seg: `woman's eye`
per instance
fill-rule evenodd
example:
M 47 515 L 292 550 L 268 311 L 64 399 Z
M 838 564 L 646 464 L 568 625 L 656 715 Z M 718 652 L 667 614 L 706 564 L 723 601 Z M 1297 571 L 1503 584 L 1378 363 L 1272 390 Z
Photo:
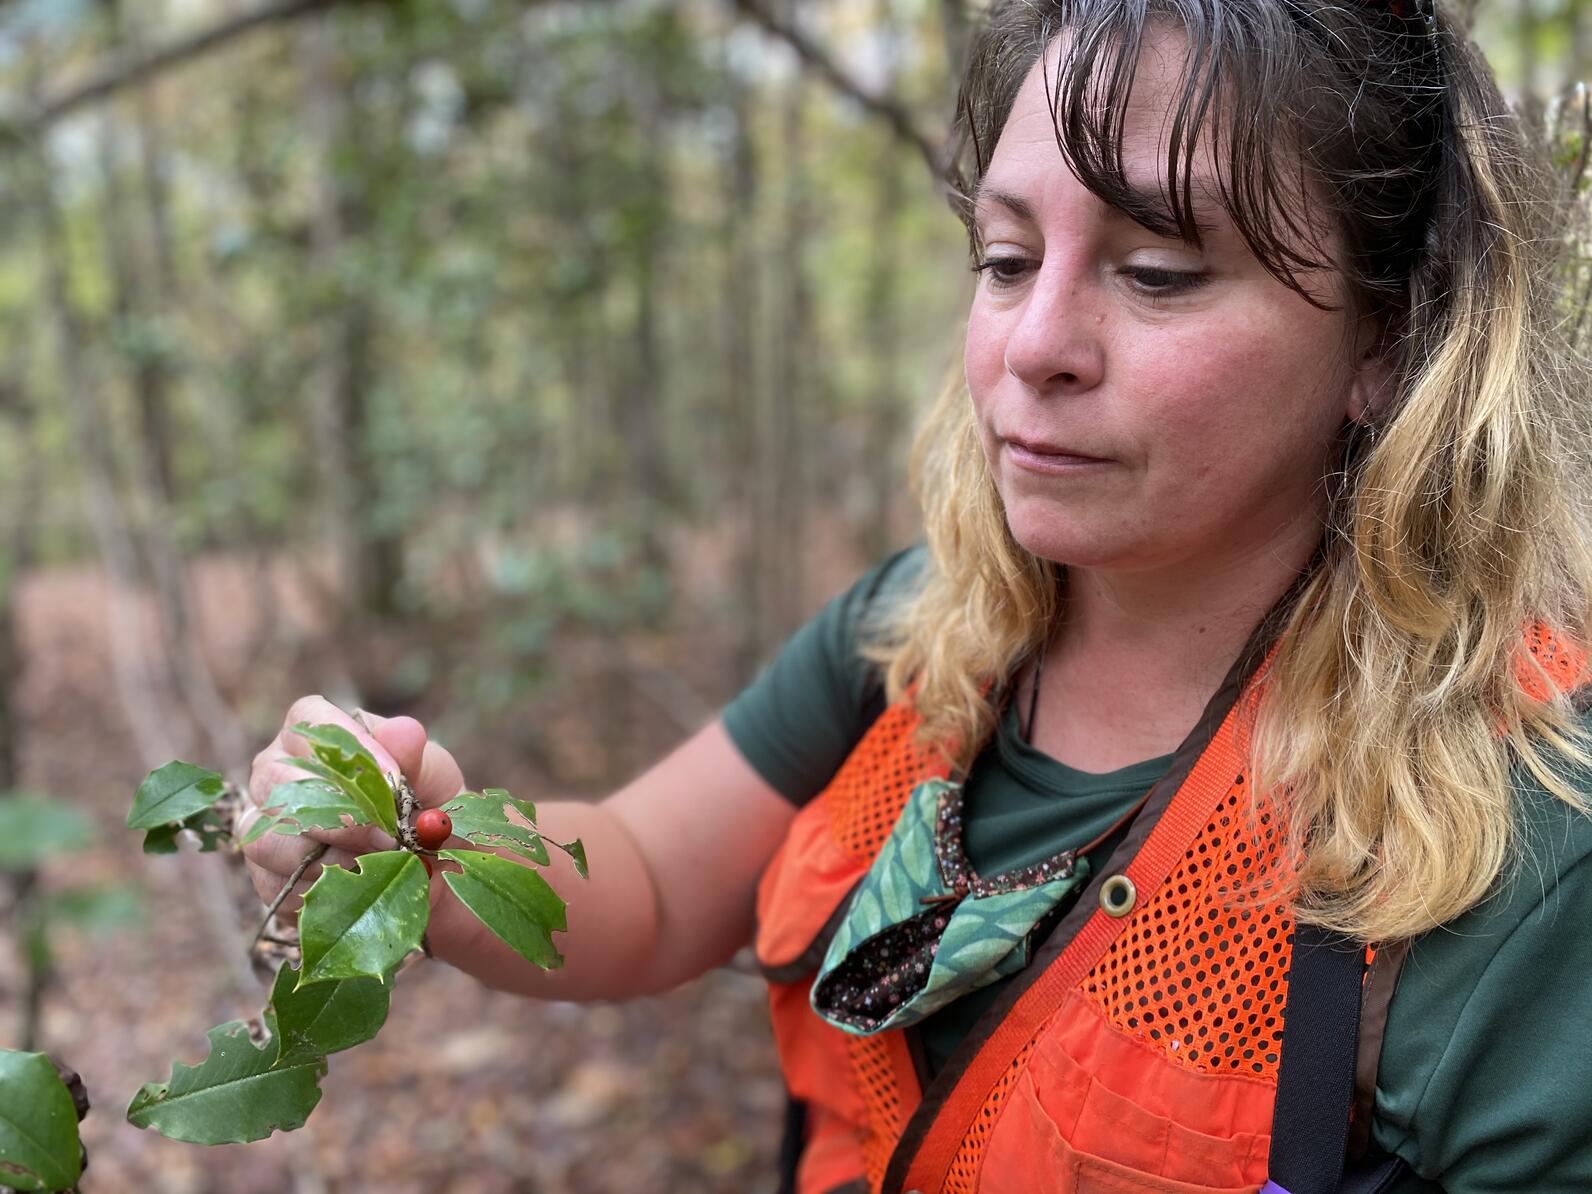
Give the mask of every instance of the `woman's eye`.
M 1030 270 L 1032 263 L 1026 258 L 1009 256 L 994 256 L 986 258 L 973 267 L 975 273 L 988 274 L 992 285 L 998 287 L 1013 284 Z
M 1209 279 L 1205 273 L 1147 267 L 1126 267 L 1120 272 L 1130 279 L 1134 288 L 1142 294 L 1151 297 L 1168 297 L 1190 292 L 1204 285 Z

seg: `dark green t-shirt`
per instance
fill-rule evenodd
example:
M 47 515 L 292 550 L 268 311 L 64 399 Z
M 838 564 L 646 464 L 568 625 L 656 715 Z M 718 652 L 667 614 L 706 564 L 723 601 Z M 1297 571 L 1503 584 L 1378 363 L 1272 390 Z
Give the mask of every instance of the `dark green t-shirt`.
M 1529 783 L 1519 784 L 1526 858 L 1516 874 L 1484 905 L 1414 943 L 1391 1006 L 1378 1077 L 1372 1140 L 1379 1149 L 1400 1155 L 1413 1169 L 1394 1194 L 1439 1190 L 1454 1194 L 1592 1194 L 1592 823 Z M 723 724 L 749 763 L 774 787 L 799 805 L 819 793 L 885 706 L 880 678 L 857 650 L 878 610 L 912 592 L 926 561 L 921 547 L 890 556 L 793 636 L 770 666 L 723 713 Z M 1098 836 L 1165 771 L 1171 757 L 1149 760 L 1105 775 L 1076 771 L 1026 744 L 1009 707 L 967 776 L 964 814 L 967 851 L 974 868 L 985 875 L 1027 864 Z M 923 1022 L 922 1038 L 931 1070 L 937 1070 L 1002 988 L 999 982 L 962 998 Z M 1592 793 L 1592 775 L 1579 784 Z

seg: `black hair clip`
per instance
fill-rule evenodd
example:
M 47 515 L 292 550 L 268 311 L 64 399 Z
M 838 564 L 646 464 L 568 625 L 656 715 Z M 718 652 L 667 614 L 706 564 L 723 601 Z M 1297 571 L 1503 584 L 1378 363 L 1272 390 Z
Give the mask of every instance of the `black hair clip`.
M 1424 21 L 1428 29 L 1435 28 L 1436 12 L 1435 0 L 1386 0 L 1387 9 L 1399 18 L 1407 20 L 1418 18 Z

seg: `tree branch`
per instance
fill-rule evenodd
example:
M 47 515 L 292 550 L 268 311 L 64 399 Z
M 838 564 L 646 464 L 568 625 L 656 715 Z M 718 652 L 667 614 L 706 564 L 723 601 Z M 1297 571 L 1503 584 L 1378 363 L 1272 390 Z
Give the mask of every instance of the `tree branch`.
M 57 120 L 80 107 L 102 100 L 119 90 L 141 82 L 162 71 L 181 64 L 266 25 L 291 20 L 349 3 L 388 2 L 384 0 L 270 0 L 251 10 L 245 11 L 183 38 L 123 55 L 114 56 L 84 83 L 61 95 L 45 98 L 30 112 L 25 113 L 13 128 L 24 137 L 33 137 Z
M 931 137 L 921 129 L 907 109 L 890 97 L 873 92 L 848 74 L 825 50 L 795 26 L 767 9 L 762 0 L 735 0 L 735 7 L 772 35 L 787 43 L 804 63 L 838 91 L 887 123 L 897 138 L 915 150 L 922 157 L 937 185 L 946 185 L 940 152 Z

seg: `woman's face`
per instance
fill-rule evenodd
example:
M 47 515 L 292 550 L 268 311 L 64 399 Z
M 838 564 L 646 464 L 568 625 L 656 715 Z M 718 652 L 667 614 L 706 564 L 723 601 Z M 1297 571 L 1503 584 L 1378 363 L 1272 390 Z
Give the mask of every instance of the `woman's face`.
M 978 192 L 976 217 L 984 262 L 967 329 L 966 372 L 981 441 L 1016 540 L 1039 557 L 1079 567 L 1131 571 L 1220 566 L 1278 550 L 1307 554 L 1317 539 L 1326 502 L 1322 486 L 1345 420 L 1362 416 L 1380 372 L 1345 313 L 1320 311 L 1265 271 L 1213 200 L 1200 213 L 1204 249 L 1154 234 L 1098 200 L 1069 171 L 1058 151 L 1041 69 L 1036 64 L 1018 96 Z M 1164 30 L 1147 37 L 1126 119 L 1123 149 L 1127 177 L 1159 196 L 1168 108 L 1180 89 L 1183 35 Z M 1330 302 L 1339 299 L 1336 278 L 1323 275 L 1306 283 Z M 1197 207 L 1200 177 L 1217 194 L 1209 159 L 1194 168 Z

